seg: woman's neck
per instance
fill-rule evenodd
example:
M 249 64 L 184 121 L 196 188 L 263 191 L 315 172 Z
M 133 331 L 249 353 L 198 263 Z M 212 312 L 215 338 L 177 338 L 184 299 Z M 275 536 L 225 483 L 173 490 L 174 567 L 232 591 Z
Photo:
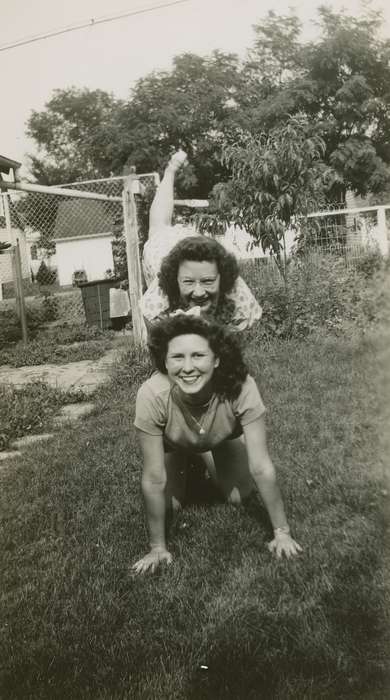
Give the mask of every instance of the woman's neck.
M 214 392 L 212 384 L 209 384 L 204 387 L 196 394 L 188 394 L 184 392 L 177 385 L 177 390 L 181 399 L 184 403 L 196 406 L 201 406 L 209 402 Z

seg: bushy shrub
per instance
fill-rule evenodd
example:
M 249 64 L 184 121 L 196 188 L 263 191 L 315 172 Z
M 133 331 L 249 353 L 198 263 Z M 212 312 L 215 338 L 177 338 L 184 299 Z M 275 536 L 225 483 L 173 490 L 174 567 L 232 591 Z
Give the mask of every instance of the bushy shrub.
M 14 308 L 9 308 L 0 310 L 0 350 L 18 341 L 22 338 L 21 324 Z M 41 322 L 39 315 L 27 308 L 26 311 L 26 318 L 29 336 L 30 338 L 34 338 Z
M 48 322 L 53 321 L 57 319 L 59 315 L 59 306 L 58 299 L 52 293 L 46 292 L 43 295 L 42 303 L 43 321 Z
M 354 267 L 357 272 L 362 274 L 365 278 L 372 278 L 374 274 L 383 269 L 385 265 L 383 257 L 378 249 L 372 249 L 370 250 L 365 250 L 354 263 Z
M 50 269 L 47 265 L 44 260 L 42 260 L 36 275 L 36 280 L 38 284 L 42 286 L 47 285 L 54 284 L 56 281 L 57 275 L 55 270 Z
M 341 257 L 329 255 L 318 255 L 291 262 L 288 273 L 287 284 L 267 266 L 260 266 L 249 261 L 241 266 L 242 275 L 249 286 L 254 292 L 263 309 L 262 319 L 255 332 L 263 339 L 280 338 L 302 338 L 319 329 L 338 333 L 351 324 L 363 328 L 381 318 L 386 311 L 389 293 L 386 287 L 388 277 L 386 265 L 382 261 L 380 268 L 376 272 L 370 268 L 371 262 L 367 261 L 367 269 L 372 270 L 368 274 L 352 265 L 349 269 Z

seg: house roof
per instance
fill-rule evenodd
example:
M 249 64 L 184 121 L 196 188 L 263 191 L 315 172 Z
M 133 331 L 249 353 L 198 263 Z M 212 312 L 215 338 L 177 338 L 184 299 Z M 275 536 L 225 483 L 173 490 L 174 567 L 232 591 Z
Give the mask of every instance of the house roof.
M 20 162 L 19 162 L 0 155 L 0 172 L 5 174 L 9 174 L 10 170 L 13 169 L 17 169 L 22 166 Z
M 107 208 L 104 202 L 96 200 L 80 199 L 73 199 L 65 201 L 59 203 L 54 228 L 53 236 L 54 240 L 68 238 L 83 238 L 99 234 L 112 232 L 114 225 L 114 215 Z

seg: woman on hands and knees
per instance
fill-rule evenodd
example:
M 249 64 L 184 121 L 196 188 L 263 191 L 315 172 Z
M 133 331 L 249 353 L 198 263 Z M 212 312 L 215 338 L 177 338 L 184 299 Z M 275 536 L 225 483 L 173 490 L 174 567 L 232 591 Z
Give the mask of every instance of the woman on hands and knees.
M 137 395 L 135 425 L 139 436 L 143 459 L 142 487 L 150 536 L 150 551 L 133 566 L 136 573 L 153 572 L 161 562 L 171 563 L 172 557 L 166 546 L 166 517 L 169 509 L 176 509 L 183 503 L 189 466 L 206 469 L 226 501 L 238 504 L 255 489 L 259 492 L 269 515 L 275 535 L 268 547 L 278 556 L 295 556 L 302 549 L 291 537 L 273 464 L 267 449 L 264 418 L 265 409 L 254 379 L 248 373 L 239 347 L 234 337 L 221 327 L 202 318 L 181 314 L 160 322 L 151 328 L 149 345 L 157 370 L 140 388 Z

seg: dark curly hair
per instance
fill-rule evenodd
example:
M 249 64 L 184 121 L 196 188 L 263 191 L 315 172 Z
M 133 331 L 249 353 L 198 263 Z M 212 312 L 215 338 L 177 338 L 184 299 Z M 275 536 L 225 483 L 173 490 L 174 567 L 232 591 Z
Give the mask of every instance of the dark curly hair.
M 230 254 L 218 241 L 198 235 L 184 238 L 175 245 L 170 252 L 162 261 L 158 279 L 160 288 L 168 297 L 170 309 L 174 310 L 180 307 L 180 293 L 177 279 L 180 264 L 187 260 L 200 262 L 207 261 L 216 263 L 220 277 L 220 294 L 215 316 L 219 321 L 229 322 L 234 312 L 234 304 L 231 299 L 226 299 L 225 295 L 231 292 L 239 275 L 238 263 L 234 255 Z
M 165 362 L 169 343 L 175 337 L 187 334 L 196 334 L 207 340 L 213 353 L 219 358 L 219 364 L 213 374 L 214 390 L 221 399 L 234 399 L 238 397 L 248 372 L 237 337 L 217 323 L 209 321 L 201 317 L 196 317 L 184 314 L 179 315 L 164 319 L 155 324 L 150 331 L 148 346 L 155 365 L 158 371 L 167 374 Z

